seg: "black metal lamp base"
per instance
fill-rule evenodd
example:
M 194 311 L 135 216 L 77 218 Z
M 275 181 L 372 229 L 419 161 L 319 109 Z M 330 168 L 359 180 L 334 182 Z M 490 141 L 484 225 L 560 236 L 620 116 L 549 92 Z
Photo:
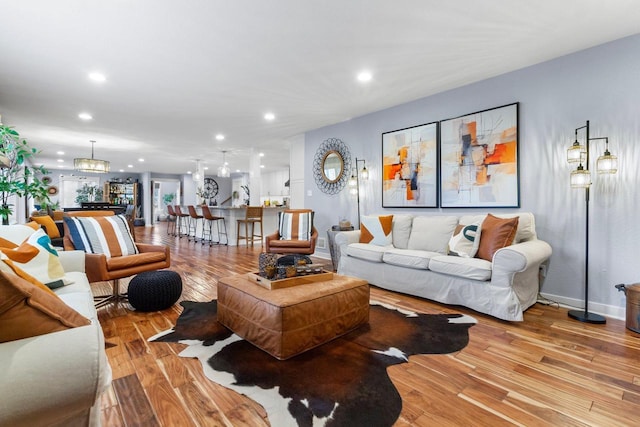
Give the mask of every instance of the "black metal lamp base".
M 585 310 L 572 310 L 568 312 L 568 316 L 573 319 L 583 322 L 597 324 L 606 324 L 606 318 L 600 315 L 584 311 Z

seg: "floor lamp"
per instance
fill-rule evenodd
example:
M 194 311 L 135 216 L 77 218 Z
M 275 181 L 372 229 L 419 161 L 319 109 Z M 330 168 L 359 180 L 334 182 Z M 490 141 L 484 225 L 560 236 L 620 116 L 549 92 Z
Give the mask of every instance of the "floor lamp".
M 355 158 L 355 168 L 349 180 L 350 193 L 356 195 L 357 199 L 357 218 L 358 230 L 360 227 L 360 195 L 359 197 L 360 189 L 360 180 L 368 180 L 368 171 L 366 168 L 366 163 L 364 159 Z M 361 162 L 364 164 L 362 169 L 358 174 L 358 163 Z
M 585 297 L 584 310 L 572 310 L 568 312 L 568 316 L 576 320 L 589 323 L 602 324 L 606 323 L 606 318 L 598 314 L 590 313 L 588 309 L 589 285 L 588 274 L 589 252 L 589 209 L 591 176 L 589 170 L 589 147 L 590 141 L 599 140 L 606 140 L 606 146 L 604 154 L 597 159 L 596 165 L 596 169 L 599 174 L 615 174 L 617 171 L 617 157 L 612 155 L 608 149 L 608 137 L 590 138 L 589 129 L 589 121 L 586 121 L 586 125 L 575 129 L 575 141 L 571 147 L 567 150 L 567 161 L 570 163 L 579 163 L 578 167 L 571 172 L 570 181 L 571 188 L 585 188 L 585 194 L 585 268 L 584 279 Z M 579 131 L 583 131 L 585 144 L 581 144 L 578 140 Z

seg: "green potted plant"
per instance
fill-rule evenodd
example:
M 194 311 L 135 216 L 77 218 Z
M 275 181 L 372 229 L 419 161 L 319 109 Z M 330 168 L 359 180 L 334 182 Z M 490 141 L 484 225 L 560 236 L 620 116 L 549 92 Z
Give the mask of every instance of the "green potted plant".
M 103 197 L 103 190 L 98 186 L 94 185 L 90 185 L 85 183 L 82 187 L 76 190 L 77 194 L 78 194 L 74 201 L 79 205 L 84 202 L 88 202 L 101 201 Z
M 19 133 L 11 127 L 3 125 L 0 120 L 0 215 L 3 224 L 8 224 L 9 217 L 13 212 L 13 206 L 11 202 L 13 197 L 32 197 L 37 200 L 48 202 L 50 201 L 46 186 L 39 178 L 48 172 L 41 166 L 32 166 L 33 158 L 38 152 L 35 148 L 30 147 L 26 141 L 20 138 Z

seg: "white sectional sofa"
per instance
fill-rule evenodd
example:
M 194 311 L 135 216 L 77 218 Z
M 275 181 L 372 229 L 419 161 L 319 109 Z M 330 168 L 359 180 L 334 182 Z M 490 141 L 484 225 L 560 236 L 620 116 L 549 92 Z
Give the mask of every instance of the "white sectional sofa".
M 523 321 L 523 311 L 536 302 L 539 289 L 539 267 L 550 259 L 552 251 L 550 245 L 537 239 L 534 217 L 530 212 L 507 215 L 495 215 L 500 218 L 519 217 L 517 230 L 513 244 L 496 251 L 491 261 L 449 255 L 447 247 L 456 225 L 481 224 L 486 215 L 466 215 L 459 217 L 439 215 L 394 215 L 392 223 L 392 246 L 379 246 L 368 243 L 359 243 L 360 230 L 339 232 L 334 241 L 340 250 L 338 273 L 357 277 L 368 281 L 373 285 L 394 291 L 426 298 L 447 304 L 461 305 L 508 321 Z
M 61 331 L 0 343 L 0 426 L 100 426 L 100 396 L 111 384 L 111 371 L 105 352 L 105 341 L 94 304 L 91 289 L 84 271 L 85 252 L 80 251 L 58 252 L 66 277 L 74 282 L 54 290 L 63 302 L 90 320 L 90 324 Z M 0 226 L 0 237 L 17 244 L 21 243 L 35 230 L 25 225 Z

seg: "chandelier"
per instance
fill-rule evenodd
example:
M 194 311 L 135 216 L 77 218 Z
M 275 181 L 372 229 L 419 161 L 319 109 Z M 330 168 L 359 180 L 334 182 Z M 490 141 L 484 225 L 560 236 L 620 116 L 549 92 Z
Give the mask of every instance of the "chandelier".
M 218 168 L 217 176 L 219 177 L 223 177 L 227 178 L 230 177 L 230 167 L 229 169 L 228 164 L 226 161 L 226 151 L 222 151 L 223 155 L 223 165 L 219 167 Z
M 96 141 L 91 140 L 92 146 L 91 158 L 74 158 L 74 170 L 82 172 L 105 173 L 110 172 L 110 162 L 104 160 L 94 159 L 94 145 Z

